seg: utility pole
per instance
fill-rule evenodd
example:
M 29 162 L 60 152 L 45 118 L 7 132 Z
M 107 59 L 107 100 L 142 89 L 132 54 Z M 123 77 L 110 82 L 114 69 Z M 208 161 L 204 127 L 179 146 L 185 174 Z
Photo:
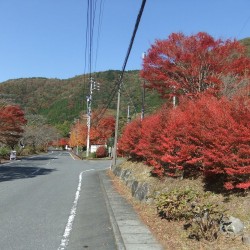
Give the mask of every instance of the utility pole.
M 92 100 L 93 90 L 100 90 L 100 85 L 94 81 L 92 77 L 90 77 L 90 91 L 88 96 L 87 97 L 87 142 L 86 157 L 89 157 L 90 147 L 90 135 L 91 121 L 92 109 L 91 111 Z
M 176 95 L 174 95 L 173 98 L 173 106 L 175 109 L 176 105 L 176 101 L 177 103 L 176 99 Z
M 173 108 L 175 108 L 177 104 L 177 98 L 175 89 L 175 85 L 174 87 L 174 91 L 173 100 Z
M 127 117 L 127 123 L 130 123 L 131 119 L 130 114 L 130 106 L 128 104 Z
M 90 81 L 90 91 L 88 96 L 87 97 L 87 146 L 86 157 L 89 157 L 90 147 L 90 135 L 91 119 L 91 107 L 92 101 L 93 85 L 93 80 L 91 76 Z
M 115 166 L 117 161 L 117 147 L 118 137 L 119 121 L 120 105 L 121 91 L 121 87 L 122 79 L 123 75 L 121 75 L 118 83 L 118 90 L 117 105 L 116 122 L 115 127 L 115 131 L 114 144 L 113 153 L 112 166 Z

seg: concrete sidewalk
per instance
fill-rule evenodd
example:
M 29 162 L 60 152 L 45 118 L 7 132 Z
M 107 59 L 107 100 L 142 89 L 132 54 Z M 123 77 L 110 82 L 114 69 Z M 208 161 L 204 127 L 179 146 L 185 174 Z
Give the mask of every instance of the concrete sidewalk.
M 101 171 L 99 174 L 100 179 L 105 195 L 106 204 L 109 212 L 111 224 L 112 224 L 116 240 L 117 248 L 120 250 L 124 249 L 129 250 L 162 250 L 163 248 L 156 240 L 146 225 L 141 222 L 138 216 L 130 204 L 116 191 L 112 185 L 111 180 L 106 174 L 105 171 Z

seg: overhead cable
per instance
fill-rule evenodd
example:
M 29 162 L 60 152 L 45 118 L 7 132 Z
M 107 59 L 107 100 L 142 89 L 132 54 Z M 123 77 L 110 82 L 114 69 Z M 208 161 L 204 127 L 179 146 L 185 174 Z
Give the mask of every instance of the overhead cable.
M 98 121 L 100 120 L 108 108 L 110 104 L 113 100 L 117 92 L 120 91 L 121 85 L 123 78 L 124 73 L 127 63 L 129 57 L 133 44 L 136 34 L 141 18 L 146 2 L 146 0 L 143 0 L 139 11 L 135 25 L 131 39 L 129 45 L 124 62 L 123 64 L 121 73 L 118 80 L 117 81 L 112 90 L 110 97 L 106 106 L 99 114 L 99 118 Z

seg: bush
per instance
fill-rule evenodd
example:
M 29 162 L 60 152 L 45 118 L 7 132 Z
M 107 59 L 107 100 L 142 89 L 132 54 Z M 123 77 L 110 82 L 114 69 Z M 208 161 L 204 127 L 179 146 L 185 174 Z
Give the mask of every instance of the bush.
M 144 161 L 154 168 L 153 173 L 160 177 L 164 175 L 178 177 L 196 177 L 202 174 L 205 178 L 208 176 L 214 176 L 216 181 L 222 184 L 226 190 L 235 189 L 250 189 L 250 178 L 250 129 L 249 125 L 250 113 L 250 103 L 249 99 L 243 97 L 231 100 L 204 95 L 194 100 L 184 100 L 179 106 L 174 109 L 163 109 L 159 112 L 146 118 L 142 121 L 136 120 L 127 125 L 119 142 L 119 152 L 136 160 Z M 221 176 L 225 176 L 222 183 Z
M 193 205 L 197 203 L 200 203 L 202 199 L 204 199 L 199 193 L 191 189 L 175 189 L 169 192 L 160 194 L 158 198 L 157 196 L 156 203 L 158 213 L 161 217 L 166 219 L 169 220 L 173 220 L 177 221 L 182 220 L 187 220 L 191 218 L 192 218 L 193 214 L 192 209 Z
M 211 194 L 208 192 L 202 195 L 198 192 L 191 189 L 176 189 L 172 191 L 167 193 L 163 193 L 159 195 L 156 200 L 158 214 L 163 218 L 168 220 L 179 221 L 181 220 L 185 222 L 184 228 L 189 230 L 189 237 L 198 240 L 204 239 L 208 241 L 214 241 L 218 238 L 220 229 L 220 224 L 223 217 L 224 209 L 208 201 Z
M 96 155 L 97 158 L 102 158 L 107 157 L 108 153 L 106 147 L 105 146 L 101 146 L 97 148 Z
M 166 125 L 167 120 L 168 116 L 166 113 L 166 109 L 162 109 L 161 111 L 156 114 L 149 116 L 142 120 L 141 131 L 141 138 L 135 148 L 133 152 L 134 153 L 146 161 L 150 165 L 154 168 L 152 172 L 154 175 L 163 176 L 164 174 L 164 169 L 161 164 L 162 148 L 162 135 L 161 131 L 163 131 Z
M 21 149 L 18 153 L 20 156 L 26 156 L 34 154 L 36 154 L 36 150 L 35 152 L 34 147 L 30 146 L 25 146 L 25 147 Z
M 6 147 L 0 147 L 0 160 L 2 158 L 7 159 L 8 158 L 10 153 L 10 149 Z
M 137 145 L 141 139 L 141 123 L 140 119 L 137 119 L 133 121 L 127 124 L 127 125 L 123 131 L 121 138 L 119 140 L 118 145 L 118 153 L 122 155 L 123 156 L 131 157 L 133 159 L 141 159 L 134 151 Z
M 89 158 L 96 158 L 96 152 L 91 152 L 93 153 L 89 153 Z
M 189 238 L 192 238 L 198 240 L 204 239 L 211 242 L 216 240 L 219 236 L 220 230 L 220 225 L 222 221 L 224 210 L 217 205 L 215 204 L 200 204 L 192 207 L 192 214 L 193 212 L 192 218 L 189 222 L 189 223 L 185 225 L 187 227 L 185 228 L 189 230 Z

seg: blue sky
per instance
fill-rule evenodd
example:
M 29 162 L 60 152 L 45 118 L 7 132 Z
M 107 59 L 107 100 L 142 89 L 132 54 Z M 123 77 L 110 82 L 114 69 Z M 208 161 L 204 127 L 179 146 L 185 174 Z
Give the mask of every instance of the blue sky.
M 85 41 L 87 13 L 87 0 L 0 0 L 0 82 L 10 79 L 26 77 L 42 77 L 63 79 L 73 77 L 87 72 L 88 68 L 85 64 Z M 182 32 L 187 35 L 194 34 L 203 30 L 216 38 L 229 39 L 239 39 L 250 37 L 250 0 L 147 0 L 145 8 L 126 69 L 129 70 L 141 68 L 141 56 L 143 52 L 148 50 L 156 39 L 165 39 L 173 32 Z M 93 71 L 103 71 L 111 69 L 121 70 L 142 0 L 102 0 L 103 8 L 99 36 L 97 40 L 99 14 L 96 15 L 93 43 L 93 62 L 92 67 Z M 101 0 L 96 0 L 99 7 Z

